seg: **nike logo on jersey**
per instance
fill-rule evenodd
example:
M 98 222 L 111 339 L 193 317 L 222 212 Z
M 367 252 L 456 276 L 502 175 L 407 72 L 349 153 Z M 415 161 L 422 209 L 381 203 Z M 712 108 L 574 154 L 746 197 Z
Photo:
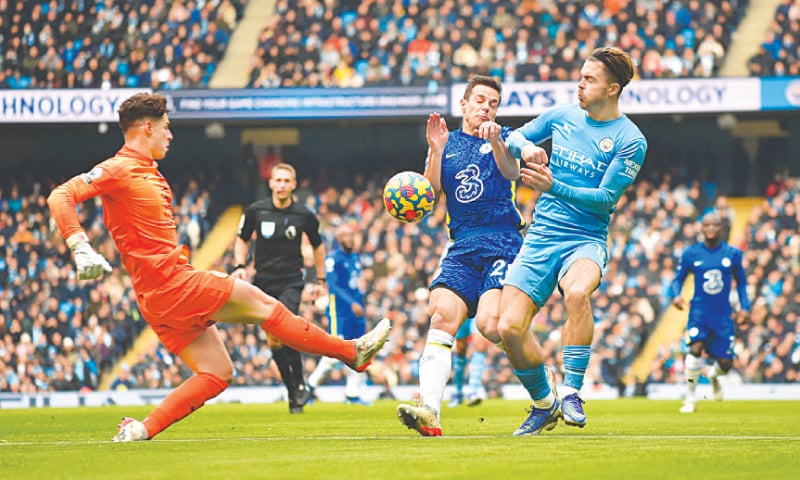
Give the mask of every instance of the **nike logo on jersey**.
M 462 152 L 458 152 L 454 153 L 449 153 L 445 155 L 446 160 L 447 159 L 451 158 L 460 154 Z
M 702 265 L 703 263 L 703 261 L 695 261 L 693 264 L 693 266 L 698 267 Z

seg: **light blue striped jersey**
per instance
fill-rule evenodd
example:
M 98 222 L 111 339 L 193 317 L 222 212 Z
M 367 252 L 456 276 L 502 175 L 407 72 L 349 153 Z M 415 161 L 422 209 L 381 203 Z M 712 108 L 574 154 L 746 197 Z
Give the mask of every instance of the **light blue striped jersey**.
M 554 182 L 550 190 L 540 196 L 535 209 L 532 229 L 541 233 L 574 234 L 606 240 L 611 215 L 622 193 L 633 183 L 643 164 L 647 148 L 647 141 L 636 125 L 625 115 L 607 122 L 599 122 L 591 119 L 578 104 L 570 104 L 550 109 L 510 134 L 507 141 L 510 152 L 515 158 L 521 158 L 521 149 L 527 142 L 540 143 L 552 137 L 552 150 L 550 156 L 550 167 L 553 173 Z

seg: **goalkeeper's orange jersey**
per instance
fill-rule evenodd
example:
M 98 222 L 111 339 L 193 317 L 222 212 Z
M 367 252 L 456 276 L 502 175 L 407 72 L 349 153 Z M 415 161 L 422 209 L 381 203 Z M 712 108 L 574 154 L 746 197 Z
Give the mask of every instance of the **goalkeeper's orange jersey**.
M 176 266 L 188 263 L 188 247 L 178 245 L 176 228 L 172 207 L 172 190 L 164 177 L 159 173 L 157 161 L 127 147 L 123 147 L 115 156 L 100 163 L 87 173 L 80 174 L 54 189 L 49 200 L 52 216 L 65 239 L 82 231 L 76 209 L 77 204 L 98 195 L 102 198 L 104 221 L 121 255 L 121 259 L 132 280 L 134 288 L 139 295 L 157 288 L 171 275 Z

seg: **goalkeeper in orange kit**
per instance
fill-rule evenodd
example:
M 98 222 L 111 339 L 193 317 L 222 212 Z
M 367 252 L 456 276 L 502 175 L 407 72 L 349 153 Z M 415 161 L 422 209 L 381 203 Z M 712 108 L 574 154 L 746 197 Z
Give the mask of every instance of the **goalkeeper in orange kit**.
M 164 345 L 192 369 L 195 374 L 174 390 L 142 421 L 124 417 L 114 441 L 133 441 L 148 440 L 200 407 L 226 389 L 232 379 L 233 365 L 215 326 L 215 322 L 257 324 L 285 344 L 303 352 L 337 358 L 358 371 L 364 370 L 386 341 L 391 325 L 385 318 L 371 331 L 353 342 L 332 336 L 292 313 L 281 303 L 249 283 L 220 272 L 197 270 L 188 263 L 188 248 L 178 244 L 172 206 L 172 189 L 158 170 L 158 162 L 165 157 L 172 139 L 165 97 L 158 94 L 140 93 L 125 100 L 119 108 L 119 124 L 124 136 L 124 145 L 114 156 L 100 163 L 87 173 L 76 176 L 54 189 L 48 199 L 48 205 L 59 229 L 73 253 L 79 279 L 94 279 L 112 270 L 111 265 L 93 249 L 79 222 L 76 208 L 79 203 L 97 196 L 102 199 L 105 223 L 121 255 L 122 262 L 131 277 L 140 311 Z

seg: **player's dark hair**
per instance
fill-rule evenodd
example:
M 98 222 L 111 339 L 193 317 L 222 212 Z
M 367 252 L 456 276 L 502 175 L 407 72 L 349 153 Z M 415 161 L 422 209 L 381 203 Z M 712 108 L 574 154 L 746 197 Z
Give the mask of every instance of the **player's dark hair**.
M 620 92 L 630 82 L 634 75 L 634 67 L 633 62 L 629 55 L 618 48 L 612 47 L 601 47 L 594 50 L 588 58 L 601 62 L 607 70 L 620 86 Z
M 118 111 L 119 117 L 119 126 L 124 134 L 130 127 L 138 121 L 146 118 L 161 119 L 167 112 L 167 102 L 165 97 L 159 94 L 142 92 L 134 95 L 122 102 Z
M 482 85 L 486 86 L 495 90 L 500 94 L 502 93 L 502 87 L 499 81 L 492 77 L 483 75 L 474 75 L 470 80 L 465 90 L 463 98 L 468 99 L 471 94 L 473 89 L 478 85 Z

